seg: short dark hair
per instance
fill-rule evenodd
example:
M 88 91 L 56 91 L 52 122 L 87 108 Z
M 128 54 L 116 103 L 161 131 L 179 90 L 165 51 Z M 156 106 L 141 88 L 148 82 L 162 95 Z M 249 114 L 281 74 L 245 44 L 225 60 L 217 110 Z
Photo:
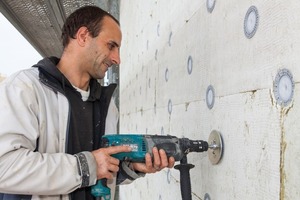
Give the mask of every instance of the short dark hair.
M 119 25 L 119 21 L 112 16 L 112 15 L 107 12 L 96 6 L 86 6 L 78 9 L 71 14 L 70 15 L 66 20 L 62 29 L 62 43 L 64 48 L 69 44 L 70 38 L 76 39 L 75 38 L 75 36 L 80 27 L 87 27 L 88 30 L 92 37 L 97 37 L 101 29 L 102 23 L 101 23 L 104 17 L 107 16 L 111 18 Z

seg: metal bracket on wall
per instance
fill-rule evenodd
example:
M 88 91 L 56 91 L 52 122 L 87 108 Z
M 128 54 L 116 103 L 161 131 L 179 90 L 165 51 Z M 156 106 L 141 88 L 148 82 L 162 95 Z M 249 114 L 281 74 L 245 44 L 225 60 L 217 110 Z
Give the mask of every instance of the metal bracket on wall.
M 210 135 L 208 141 L 209 148 L 208 151 L 208 155 L 210 162 L 214 165 L 218 164 L 222 157 L 223 153 L 223 140 L 220 133 L 218 131 L 214 130 L 210 133 Z

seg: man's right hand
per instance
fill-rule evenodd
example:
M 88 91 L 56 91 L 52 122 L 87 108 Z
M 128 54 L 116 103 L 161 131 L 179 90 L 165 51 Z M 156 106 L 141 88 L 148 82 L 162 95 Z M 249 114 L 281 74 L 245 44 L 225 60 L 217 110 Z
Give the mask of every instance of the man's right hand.
M 123 152 L 129 152 L 132 150 L 131 147 L 127 146 L 110 146 L 112 147 L 102 148 L 98 149 L 94 151 L 92 151 L 92 153 L 97 163 L 97 178 L 100 179 L 106 178 L 108 179 L 112 179 L 113 177 L 113 173 L 118 172 L 119 170 L 119 165 L 120 161 L 116 158 L 112 157 L 111 155 Z

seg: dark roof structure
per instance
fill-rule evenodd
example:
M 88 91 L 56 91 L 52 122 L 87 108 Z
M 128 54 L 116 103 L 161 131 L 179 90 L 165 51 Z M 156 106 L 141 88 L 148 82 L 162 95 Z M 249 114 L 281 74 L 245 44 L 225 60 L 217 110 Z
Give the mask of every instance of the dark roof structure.
M 119 19 L 119 0 L 24 0 L 20 1 L 14 0 L 0 0 L 0 11 L 14 26 L 31 44 L 43 57 L 50 56 L 60 56 L 62 52 L 61 35 L 61 29 L 66 18 L 72 12 L 80 7 L 87 5 L 94 5 L 98 6 L 112 14 L 115 18 Z

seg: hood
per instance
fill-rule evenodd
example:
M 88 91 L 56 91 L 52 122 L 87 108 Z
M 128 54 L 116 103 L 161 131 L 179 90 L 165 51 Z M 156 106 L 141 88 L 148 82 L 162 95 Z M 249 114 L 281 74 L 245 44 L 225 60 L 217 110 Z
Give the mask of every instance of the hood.
M 52 88 L 57 92 L 61 92 L 61 93 L 65 94 L 65 91 L 66 87 L 67 87 L 77 92 L 77 91 L 72 85 L 69 81 L 64 75 L 57 67 L 56 65 L 59 63 L 60 59 L 56 57 L 47 57 L 49 58 L 45 58 L 40 61 L 35 65 L 32 67 L 37 67 L 39 70 L 39 76 L 41 81 Z M 90 95 L 88 99 L 88 100 L 93 101 L 97 99 L 99 100 L 101 95 L 101 86 L 97 80 L 95 79 L 91 79 L 89 84 L 90 86 Z M 79 91 L 78 94 L 80 95 Z

